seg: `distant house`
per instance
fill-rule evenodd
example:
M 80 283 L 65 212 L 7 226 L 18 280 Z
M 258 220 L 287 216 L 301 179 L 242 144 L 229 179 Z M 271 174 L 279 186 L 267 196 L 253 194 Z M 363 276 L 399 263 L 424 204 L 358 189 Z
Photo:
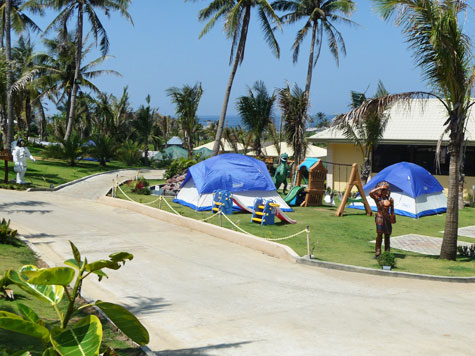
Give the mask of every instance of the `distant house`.
M 183 147 L 183 142 L 179 137 L 175 136 L 168 140 L 166 146 L 168 147 L 172 146 L 176 146 Z
M 401 161 L 413 162 L 423 167 L 436 177 L 446 189 L 448 185 L 449 158 L 447 151 L 448 135 L 444 135 L 441 159 L 440 172 L 436 170 L 435 156 L 436 144 L 444 130 L 443 124 L 447 119 L 447 114 L 442 104 L 436 99 L 425 100 L 413 100 L 410 105 L 396 104 L 389 111 L 389 118 L 384 135 L 379 144 L 373 153 L 373 161 L 372 172 L 376 173 L 388 166 Z M 361 151 L 343 135 L 342 131 L 329 128 L 308 138 L 310 142 L 327 144 L 327 161 L 346 164 L 358 163 L 360 168 L 364 160 Z M 471 112 L 467 123 L 464 173 L 465 171 L 465 192 L 473 194 L 472 187 L 475 183 L 475 112 Z M 347 166 L 328 165 L 327 184 L 334 189 L 339 190 L 340 186 L 343 190 L 348 178 L 348 170 Z

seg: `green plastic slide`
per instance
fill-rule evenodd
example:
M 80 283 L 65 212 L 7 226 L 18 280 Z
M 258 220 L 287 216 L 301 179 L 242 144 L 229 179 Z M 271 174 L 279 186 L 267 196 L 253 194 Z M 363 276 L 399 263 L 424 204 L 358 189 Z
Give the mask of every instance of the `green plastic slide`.
M 284 199 L 284 200 L 287 204 L 291 204 L 291 203 L 301 191 L 305 189 L 305 187 L 299 186 L 294 186 L 292 188 Z

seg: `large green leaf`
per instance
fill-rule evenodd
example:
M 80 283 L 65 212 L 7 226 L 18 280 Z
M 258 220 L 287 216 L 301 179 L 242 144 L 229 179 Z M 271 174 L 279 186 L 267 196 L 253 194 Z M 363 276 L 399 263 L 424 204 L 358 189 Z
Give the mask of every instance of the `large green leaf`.
M 149 335 L 147 330 L 133 314 L 123 307 L 119 305 L 106 302 L 98 301 L 94 304 L 100 308 L 117 327 L 126 335 L 135 342 L 140 345 L 145 345 L 149 343 Z
M 62 356 L 94 356 L 98 355 L 102 339 L 102 326 L 100 320 L 93 314 L 82 319 L 71 327 L 67 329 L 53 328 L 51 335 L 51 341 L 55 350 Z
M 78 270 L 80 269 L 80 265 L 78 263 L 75 259 L 69 259 L 65 261 L 64 264 L 68 265 Z
M 24 334 L 47 341 L 49 338 L 50 333 L 48 329 L 38 324 L 24 319 L 15 314 L 3 311 L 0 311 L 0 328 L 10 331 Z
M 57 356 L 57 352 L 53 349 L 55 348 L 49 347 L 51 348 L 47 348 L 43 353 L 42 356 Z
M 117 262 L 123 262 L 125 265 L 126 260 L 131 260 L 133 259 L 133 255 L 127 252 L 118 252 L 110 255 L 109 256 L 112 261 Z
M 66 286 L 70 284 L 73 279 L 75 275 L 75 271 L 68 267 L 55 267 L 51 268 L 46 268 L 28 271 L 24 271 L 23 274 L 28 277 L 28 283 L 32 284 L 43 285 L 61 285 Z
M 17 304 L 21 314 L 23 315 L 24 319 L 44 326 L 44 322 L 40 319 L 36 312 L 27 306 L 21 303 Z
M 89 272 L 94 272 L 102 269 L 103 268 L 107 268 L 115 270 L 119 269 L 121 267 L 119 263 L 113 261 L 107 260 L 100 260 L 95 262 L 87 264 L 85 269 Z
M 81 256 L 79 251 L 75 245 L 70 241 L 69 240 L 72 249 L 74 258 L 78 265 L 82 264 L 81 263 Z
M 21 268 L 19 272 L 12 270 L 8 270 L 8 277 L 11 282 L 15 284 L 28 293 L 38 298 L 43 301 L 48 303 L 52 305 L 56 305 L 60 303 L 64 294 L 64 287 L 59 285 L 38 285 L 32 284 L 27 282 L 28 277 L 23 274 L 26 271 L 36 271 L 38 268 L 32 265 L 26 265 Z

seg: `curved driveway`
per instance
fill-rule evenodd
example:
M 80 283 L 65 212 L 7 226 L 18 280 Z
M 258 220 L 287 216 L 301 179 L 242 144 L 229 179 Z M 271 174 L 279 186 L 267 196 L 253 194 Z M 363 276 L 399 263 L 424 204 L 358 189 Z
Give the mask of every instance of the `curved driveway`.
M 114 175 L 107 174 L 86 180 L 56 192 L 30 192 L 0 191 L 0 216 L 8 218 L 31 243 L 45 261 L 51 265 L 58 265 L 71 256 L 68 240 L 72 240 L 89 259 L 100 258 L 117 251 L 129 251 L 136 257 L 120 270 L 109 273 L 110 278 L 99 283 L 92 280 L 84 285 L 86 297 L 117 302 L 125 305 L 139 316 L 151 333 L 150 348 L 158 355 L 458 355 L 474 355 L 475 309 L 475 284 L 459 284 L 381 277 L 323 269 L 282 261 L 222 240 L 132 212 L 99 204 L 93 199 L 107 191 Z M 131 177 L 135 172 L 129 171 L 121 174 Z

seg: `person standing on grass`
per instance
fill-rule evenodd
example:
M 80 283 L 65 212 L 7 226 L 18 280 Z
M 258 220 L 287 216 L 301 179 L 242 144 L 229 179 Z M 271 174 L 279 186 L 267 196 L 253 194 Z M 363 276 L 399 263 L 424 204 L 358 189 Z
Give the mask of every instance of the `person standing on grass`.
M 385 251 L 390 251 L 390 236 L 392 232 L 392 224 L 396 222 L 394 210 L 394 201 L 390 196 L 390 187 L 388 182 L 382 181 L 369 193 L 370 197 L 375 201 L 377 208 L 377 213 L 375 218 L 377 234 L 375 253 L 374 258 L 377 258 L 381 253 L 382 235 L 384 234 Z

